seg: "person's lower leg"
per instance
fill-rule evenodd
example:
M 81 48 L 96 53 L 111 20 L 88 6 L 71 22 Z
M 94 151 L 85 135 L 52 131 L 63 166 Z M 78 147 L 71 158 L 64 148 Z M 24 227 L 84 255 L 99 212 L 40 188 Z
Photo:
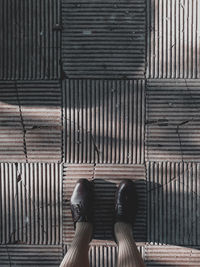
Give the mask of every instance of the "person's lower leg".
M 74 238 L 70 247 L 61 263 L 60 267 L 89 267 L 89 259 L 88 257 L 89 243 L 91 239 L 93 228 L 92 224 L 88 222 L 77 222 L 76 225 L 76 229 Z
M 138 250 L 133 237 L 131 224 L 126 223 L 122 222 L 116 222 L 114 226 L 115 236 L 118 246 L 118 267 L 144 267 L 145 265 L 143 260 Z

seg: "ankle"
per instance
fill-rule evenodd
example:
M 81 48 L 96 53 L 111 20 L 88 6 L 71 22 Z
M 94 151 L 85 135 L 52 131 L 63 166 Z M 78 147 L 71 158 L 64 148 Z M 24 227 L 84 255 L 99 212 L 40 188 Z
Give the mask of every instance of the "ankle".
M 88 222 L 77 222 L 76 225 L 75 238 L 79 238 L 80 240 L 84 240 L 84 241 L 89 243 L 91 241 L 93 232 L 93 224 Z
M 126 240 L 128 239 L 132 241 L 134 240 L 133 237 L 132 229 L 132 225 L 128 223 L 121 222 L 117 222 L 116 224 L 115 222 L 114 228 L 114 232 L 117 243 L 120 243 L 118 242 Z

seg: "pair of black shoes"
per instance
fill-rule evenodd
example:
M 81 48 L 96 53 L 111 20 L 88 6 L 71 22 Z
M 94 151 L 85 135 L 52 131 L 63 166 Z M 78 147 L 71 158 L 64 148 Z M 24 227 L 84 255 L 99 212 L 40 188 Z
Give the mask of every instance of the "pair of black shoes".
M 74 225 L 78 222 L 88 222 L 93 223 L 93 214 L 94 206 L 93 208 L 94 198 L 93 183 L 88 181 L 87 179 L 80 179 L 77 183 L 74 189 L 71 199 L 70 206 L 71 204 L 71 209 Z M 119 186 L 116 192 L 115 203 L 115 222 L 123 222 L 133 224 L 136 215 L 137 209 L 137 198 L 135 186 L 132 181 L 127 179 L 122 181 Z

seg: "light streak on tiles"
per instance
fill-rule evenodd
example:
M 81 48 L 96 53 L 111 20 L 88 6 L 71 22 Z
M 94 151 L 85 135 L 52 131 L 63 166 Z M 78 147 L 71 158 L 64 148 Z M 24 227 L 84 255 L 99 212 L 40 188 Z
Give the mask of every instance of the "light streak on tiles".
M 31 162 L 36 161 L 45 162 L 57 162 L 61 161 L 62 155 L 62 134 L 61 111 L 61 91 L 59 82 L 51 81 L 36 81 L 10 82 L 6 81 L 0 83 L 0 162 Z
M 191 266 L 195 267 L 200 266 L 200 254 L 199 247 L 191 247 L 169 246 L 158 246 L 147 245 L 145 248 L 145 262 L 147 267 L 151 267 L 150 266 L 154 267 L 173 266 L 179 267 L 184 266 Z
M 121 163 L 138 164 L 144 162 L 144 118 L 145 114 L 144 95 L 145 82 L 142 80 L 80 80 L 67 80 L 63 82 L 64 102 L 64 118 L 65 126 L 64 130 L 65 150 L 65 159 L 67 163 Z
M 7 267 L 14 266 L 19 267 L 23 266 L 28 267 L 28 266 L 39 267 L 48 267 L 50 266 L 54 267 L 58 267 L 62 260 L 62 246 L 60 245 L 41 245 L 27 245 L 21 244 L 19 245 L 14 245 L 0 246 L 0 266 L 3 267 Z
M 200 103 L 200 80 L 196 79 L 192 80 L 184 79 L 155 79 L 147 81 L 146 100 L 146 161 L 193 161 L 198 162 L 200 155 L 200 123 L 199 119 Z
M 148 78 L 200 78 L 200 5 L 199 0 L 186 0 L 182 1 L 176 0 L 147 0 L 147 75 Z
M 8 163 L 0 163 L 0 173 L 1 177 L 0 184 L 0 241 L 1 244 L 35 244 L 39 245 L 58 244 L 62 243 L 62 183 L 62 166 L 58 164 L 54 164 L 34 163 L 30 164 Z

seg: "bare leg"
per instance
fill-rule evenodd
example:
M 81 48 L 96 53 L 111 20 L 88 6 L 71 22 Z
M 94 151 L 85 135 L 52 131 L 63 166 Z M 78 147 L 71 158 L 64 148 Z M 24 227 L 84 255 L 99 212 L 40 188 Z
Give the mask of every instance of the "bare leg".
M 88 257 L 89 243 L 91 239 L 93 227 L 91 223 L 85 222 L 77 222 L 76 225 L 76 229 L 74 238 L 72 243 L 63 260 L 60 265 L 60 267 L 89 267 L 89 259 Z
M 143 260 L 136 246 L 132 233 L 132 229 L 131 224 L 126 223 L 122 222 L 116 222 L 114 226 L 115 236 L 117 240 L 119 252 L 118 255 L 118 267 L 145 267 L 144 261 Z

